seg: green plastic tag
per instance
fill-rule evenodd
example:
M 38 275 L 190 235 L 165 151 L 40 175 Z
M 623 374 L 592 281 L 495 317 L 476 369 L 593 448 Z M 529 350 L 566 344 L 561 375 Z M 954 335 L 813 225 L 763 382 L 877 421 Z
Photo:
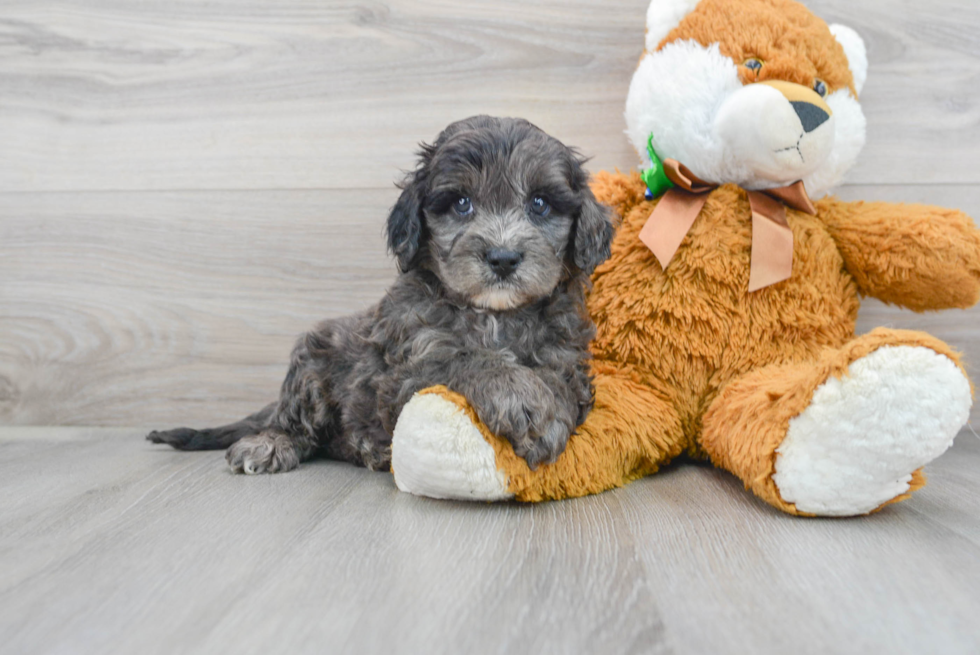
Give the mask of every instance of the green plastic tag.
M 647 149 L 652 163 L 651 167 L 641 173 L 641 177 L 646 184 L 652 197 L 656 198 L 675 186 L 666 175 L 661 160 L 654 150 L 652 141 L 653 136 L 652 133 L 648 139 L 648 145 Z

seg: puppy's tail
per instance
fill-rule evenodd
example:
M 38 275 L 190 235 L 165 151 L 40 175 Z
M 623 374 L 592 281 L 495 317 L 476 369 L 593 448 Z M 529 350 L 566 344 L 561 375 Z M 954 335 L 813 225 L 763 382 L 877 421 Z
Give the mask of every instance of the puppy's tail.
M 178 450 L 205 450 L 224 449 L 244 437 L 255 435 L 267 428 L 277 403 L 272 403 L 260 411 L 240 421 L 219 427 L 198 430 L 187 428 L 178 428 L 170 430 L 150 432 L 146 437 L 149 442 L 168 444 Z

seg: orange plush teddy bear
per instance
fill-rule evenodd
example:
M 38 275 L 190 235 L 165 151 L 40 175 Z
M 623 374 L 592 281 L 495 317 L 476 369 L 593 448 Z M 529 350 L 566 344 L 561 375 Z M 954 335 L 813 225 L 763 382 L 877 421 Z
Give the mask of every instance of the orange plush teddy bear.
M 906 497 L 925 483 L 920 469 L 947 449 L 968 418 L 973 394 L 958 355 L 946 344 L 922 332 L 879 329 L 861 337 L 854 334 L 860 294 L 921 311 L 970 307 L 980 298 L 980 234 L 969 217 L 957 211 L 925 206 L 844 202 L 825 195 L 853 165 L 863 145 L 865 123 L 858 99 L 868 68 L 863 42 L 850 28 L 828 25 L 792 0 L 653 0 L 647 15 L 646 50 L 631 83 L 626 109 L 627 133 L 644 160 L 642 174 L 599 173 L 593 191 L 623 218 L 608 261 L 596 271 L 589 306 L 598 331 L 593 345 L 596 405 L 556 462 L 531 471 L 505 441 L 490 434 L 461 397 L 440 387 L 420 393 L 405 407 L 394 432 L 392 469 L 400 489 L 434 497 L 536 501 L 597 493 L 656 471 L 662 464 L 686 452 L 732 472 L 761 499 L 790 514 L 838 516 L 864 514 Z

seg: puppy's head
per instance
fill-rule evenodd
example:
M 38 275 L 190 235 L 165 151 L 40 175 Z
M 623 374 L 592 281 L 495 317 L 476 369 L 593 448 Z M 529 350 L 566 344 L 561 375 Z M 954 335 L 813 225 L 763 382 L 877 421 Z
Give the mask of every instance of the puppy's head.
M 598 203 L 589 188 L 581 156 L 525 120 L 479 116 L 453 123 L 440 134 L 433 145 L 423 145 L 418 166 L 402 185 L 403 191 L 387 222 L 388 244 L 403 272 L 419 267 L 433 271 L 446 286 L 474 306 L 496 310 L 514 309 L 549 295 L 562 280 L 583 273 L 587 275 L 609 256 L 612 228 L 606 208 Z

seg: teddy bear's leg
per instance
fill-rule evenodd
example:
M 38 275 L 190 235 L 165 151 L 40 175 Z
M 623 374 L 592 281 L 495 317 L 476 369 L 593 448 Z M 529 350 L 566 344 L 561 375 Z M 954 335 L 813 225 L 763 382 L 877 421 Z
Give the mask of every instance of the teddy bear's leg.
M 957 355 L 944 343 L 924 333 L 878 329 L 837 349 L 829 349 L 815 362 L 766 366 L 729 383 L 710 406 L 703 420 L 702 445 L 715 464 L 734 473 L 756 494 L 777 508 L 794 514 L 834 516 L 863 515 L 906 497 L 926 483 L 919 469 L 945 451 L 968 419 L 972 400 L 971 387 Z
M 682 452 L 684 444 L 679 416 L 665 396 L 609 365 L 594 363 L 596 402 L 585 423 L 570 437 L 565 452 L 554 462 L 531 470 L 506 441 L 491 434 L 462 397 L 442 387 L 427 389 L 413 397 L 402 411 L 395 428 L 392 443 L 392 469 L 397 486 L 403 491 L 430 497 L 493 501 L 513 498 L 525 502 L 581 496 L 610 489 L 657 470 L 662 463 Z

